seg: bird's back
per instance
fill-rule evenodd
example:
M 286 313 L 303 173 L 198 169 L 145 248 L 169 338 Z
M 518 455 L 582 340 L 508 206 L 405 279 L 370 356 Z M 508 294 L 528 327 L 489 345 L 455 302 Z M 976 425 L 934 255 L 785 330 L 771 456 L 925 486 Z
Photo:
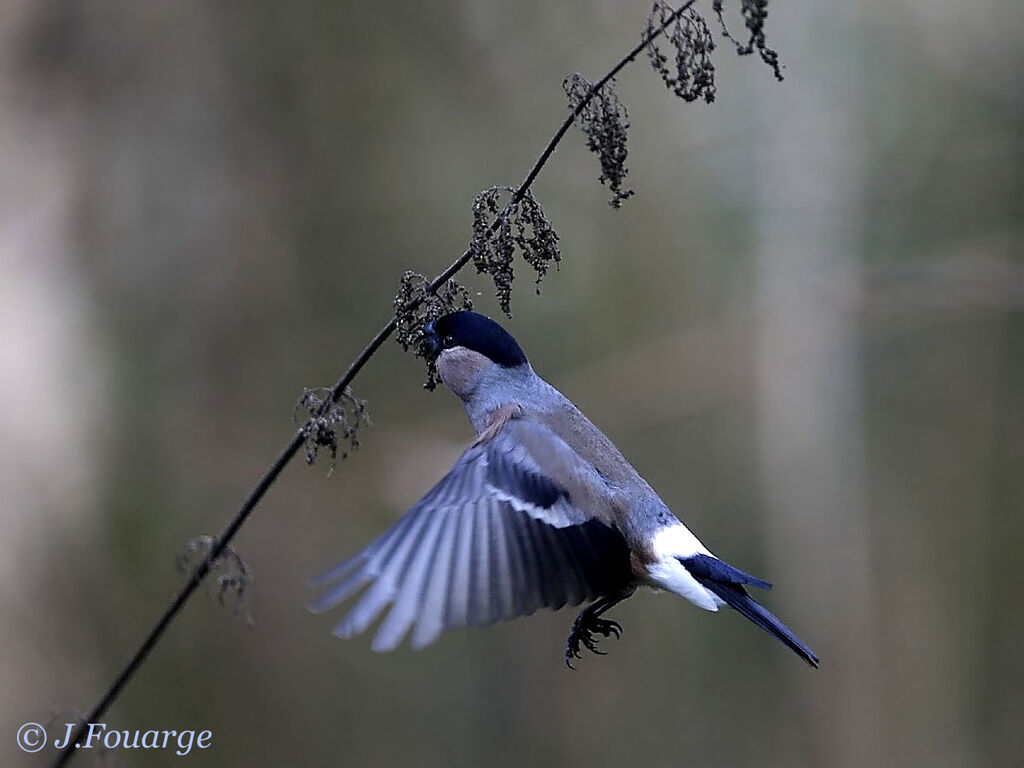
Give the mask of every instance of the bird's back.
M 679 522 L 654 490 L 604 433 L 585 416 L 572 402 L 553 387 L 547 384 L 552 394 L 542 400 L 543 407 L 533 410 L 525 409 L 524 417 L 536 419 L 550 429 L 602 476 L 614 495 L 618 513 L 618 526 L 632 546 L 637 543 L 649 541 L 653 530 Z

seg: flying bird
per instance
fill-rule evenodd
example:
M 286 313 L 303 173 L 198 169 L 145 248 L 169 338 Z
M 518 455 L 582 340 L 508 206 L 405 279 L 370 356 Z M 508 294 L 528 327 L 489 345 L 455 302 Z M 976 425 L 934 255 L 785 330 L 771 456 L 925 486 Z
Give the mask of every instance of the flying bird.
M 747 587 L 766 589 L 772 585 L 720 560 L 683 524 L 613 444 L 572 402 L 535 373 L 517 341 L 495 321 L 473 312 L 459 310 L 424 325 L 425 347 L 445 385 L 462 400 L 476 437 L 447 474 L 391 528 L 363 550 L 315 580 L 322 594 L 309 608 L 324 612 L 362 592 L 333 632 L 344 639 L 366 631 L 389 605 L 371 645 L 375 651 L 394 650 L 409 633 L 413 649 L 434 643 L 442 631 L 489 624 L 531 614 L 540 609 L 588 604 L 574 620 L 564 653 L 567 665 L 582 657 L 582 647 L 599 654 L 598 637 L 620 636 L 622 626 L 602 615 L 642 586 L 675 593 L 708 612 L 729 606 L 783 643 L 810 665 L 818 667 L 818 657 L 793 632 L 749 594 Z

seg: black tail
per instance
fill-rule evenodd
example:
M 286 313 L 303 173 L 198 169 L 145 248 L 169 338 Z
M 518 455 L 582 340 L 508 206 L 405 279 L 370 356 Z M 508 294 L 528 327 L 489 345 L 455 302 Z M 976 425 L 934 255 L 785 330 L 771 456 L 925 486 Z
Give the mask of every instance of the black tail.
M 697 581 L 731 607 L 786 645 L 813 667 L 818 668 L 820 659 L 797 636 L 776 617 L 752 598 L 743 585 L 747 584 L 762 588 L 770 588 L 771 584 L 738 570 L 718 559 L 707 555 L 697 555 L 680 561 Z

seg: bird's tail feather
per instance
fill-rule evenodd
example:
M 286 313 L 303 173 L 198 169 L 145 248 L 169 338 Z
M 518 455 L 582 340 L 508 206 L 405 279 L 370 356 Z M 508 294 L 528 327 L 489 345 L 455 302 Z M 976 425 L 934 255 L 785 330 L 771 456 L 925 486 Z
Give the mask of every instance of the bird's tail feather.
M 710 555 L 699 554 L 679 560 L 696 581 L 728 605 L 786 645 L 813 667 L 819 667 L 818 657 L 787 627 L 775 616 L 751 597 L 743 585 L 748 585 L 760 588 L 770 588 L 771 584 L 741 571 Z
M 786 626 L 775 616 L 751 597 L 742 586 L 702 579 L 698 577 L 698 581 L 732 608 L 783 643 L 816 669 L 819 665 L 819 660 L 815 653 L 809 648 Z

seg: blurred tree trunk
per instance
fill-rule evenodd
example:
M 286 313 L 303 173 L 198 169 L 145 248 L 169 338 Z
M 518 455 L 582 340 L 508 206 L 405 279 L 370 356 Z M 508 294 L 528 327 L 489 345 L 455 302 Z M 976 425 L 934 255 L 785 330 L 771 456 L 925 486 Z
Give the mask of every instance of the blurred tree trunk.
M 74 259 L 75 183 L 76 160 L 63 106 L 35 88 L 42 55 L 33 45 L 37 8 L 30 2 L 16 2 L 0 5 L 0 156 L 4 157 L 0 186 L 0 429 L 6 444 L 0 462 L 0 648 L 0 678 L 5 695 L 0 706 L 0 723 L 22 723 L 42 691 L 91 691 L 97 684 L 93 674 L 80 672 L 94 663 L 98 643 L 75 612 L 92 590 L 82 585 L 76 600 L 56 611 L 51 606 L 67 584 L 88 585 L 99 560 L 92 528 L 97 511 L 96 496 L 102 470 L 99 433 L 110 406 L 106 391 L 106 352 L 97 323 L 97 312 L 79 278 Z M 60 550 L 60 568 L 46 556 Z M 54 614 L 67 624 L 54 633 Z M 58 710 L 67 702 L 48 702 Z
M 788 28 L 775 19 L 775 44 L 793 68 L 782 87 L 762 91 L 754 209 L 757 333 L 757 403 L 769 570 L 778 587 L 773 606 L 822 657 L 822 672 L 804 677 L 806 711 L 799 715 L 805 723 L 827 724 L 812 737 L 810 764 L 855 767 L 886 764 L 876 708 L 878 679 L 872 627 L 873 619 L 869 535 L 865 496 L 860 303 L 861 265 L 859 238 L 860 203 L 865 155 L 860 97 L 852 45 L 842 35 L 855 28 L 860 12 L 836 0 L 808 8 L 799 27 Z M 831 717 L 821 717 L 822 687 L 827 688 Z M 795 36 L 796 30 L 814 31 L 815 37 Z M 834 44 L 825 52 L 824 40 Z

